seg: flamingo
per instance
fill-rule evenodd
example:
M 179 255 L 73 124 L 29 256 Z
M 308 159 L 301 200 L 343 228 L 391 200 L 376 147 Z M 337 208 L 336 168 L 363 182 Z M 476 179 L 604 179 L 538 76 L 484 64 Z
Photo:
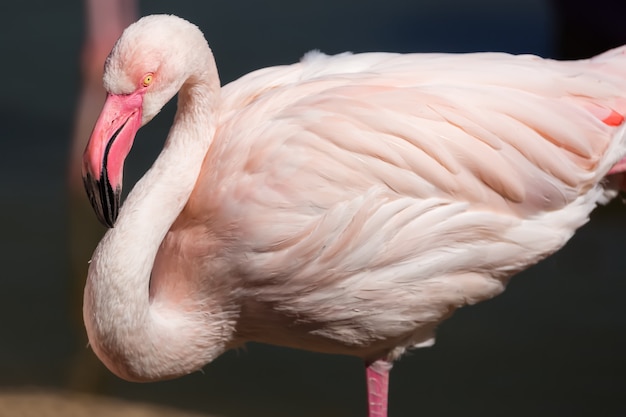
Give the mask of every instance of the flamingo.
M 565 62 L 499 53 L 449 54 L 402 54 L 378 53 L 327 55 L 312 51 L 296 64 L 257 70 L 221 88 L 214 58 L 201 30 L 185 20 L 168 14 L 142 17 L 126 29 L 107 58 L 103 80 L 108 95 L 84 153 L 82 178 L 99 221 L 110 228 L 97 246 L 90 263 L 84 298 L 84 321 L 92 350 L 113 373 L 132 382 L 173 378 L 198 370 L 226 351 L 252 341 L 328 353 L 358 356 L 366 363 L 369 417 L 386 417 L 389 372 L 393 362 L 408 349 L 433 344 L 435 327 L 459 308 L 500 294 L 511 276 L 560 249 L 587 219 L 596 204 L 605 204 L 625 188 L 626 154 L 626 46 L 586 60 Z M 128 155 L 136 133 L 178 92 L 178 110 L 162 152 L 120 206 L 124 158 Z

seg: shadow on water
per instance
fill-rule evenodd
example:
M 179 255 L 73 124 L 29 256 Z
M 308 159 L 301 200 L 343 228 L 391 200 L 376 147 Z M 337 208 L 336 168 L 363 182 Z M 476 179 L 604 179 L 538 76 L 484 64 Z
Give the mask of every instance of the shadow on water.
M 626 305 L 622 300 L 626 293 L 625 208 L 617 204 L 599 211 L 561 252 L 513 279 L 506 293 L 492 300 L 460 311 L 440 328 L 437 346 L 412 353 L 395 365 L 391 383 L 390 414 L 394 416 L 502 416 L 595 416 L 626 415 L 623 392 L 626 387 Z M 0 185 L 4 195 L 0 209 L 3 222 L 0 291 L 0 387 L 28 387 L 67 388 L 77 354 L 90 355 L 75 307 L 80 305 L 67 254 L 68 229 L 65 172 L 75 102 L 78 92 L 78 52 L 81 44 L 82 6 L 77 0 L 58 4 L 42 2 L 14 2 L 1 14 L 0 39 L 12 65 L 3 67 L 0 100 Z M 499 50 L 551 54 L 550 10 L 543 1 L 497 2 L 482 0 L 464 8 L 456 1 L 390 2 L 322 1 L 298 4 L 275 1 L 262 2 L 217 2 L 210 6 L 187 1 L 142 3 L 141 14 L 169 11 L 200 24 L 214 50 L 223 80 L 227 82 L 255 68 L 297 60 L 306 50 L 317 48 L 330 53 L 352 50 L 446 51 Z M 99 393 L 120 398 L 169 405 L 230 416 L 365 416 L 363 369 L 359 360 L 252 344 L 245 351 L 229 352 L 198 373 L 173 381 L 151 384 L 130 384 L 115 378 L 96 363 L 93 373 L 101 373 Z M 169 126 L 174 109 L 172 105 L 139 135 L 126 176 L 129 186 L 153 160 Z

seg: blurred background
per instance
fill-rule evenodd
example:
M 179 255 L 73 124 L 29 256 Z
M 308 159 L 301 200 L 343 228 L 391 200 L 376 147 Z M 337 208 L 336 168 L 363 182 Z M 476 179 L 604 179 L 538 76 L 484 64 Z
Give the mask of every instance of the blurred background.
M 150 415 L 177 415 L 175 409 L 206 416 L 366 416 L 364 372 L 360 360 L 252 344 L 245 350 L 227 353 L 198 373 L 174 381 L 146 384 L 128 384 L 109 373 L 87 348 L 81 315 L 82 293 L 88 259 L 102 231 L 84 198 L 76 158 L 81 152 L 104 97 L 100 84 L 102 61 L 124 26 L 143 14 L 174 13 L 199 25 L 213 49 L 223 84 L 260 67 L 295 62 L 307 51 L 315 48 L 330 54 L 346 51 L 452 52 L 501 51 L 564 58 L 584 57 L 626 42 L 626 4 L 621 0 L 570 1 L 530 0 L 422 0 L 212 1 L 88 2 L 76 0 L 56 1 L 3 2 L 0 9 L 0 224 L 0 416 L 56 415 L 52 406 L 43 413 L 33 411 L 47 394 L 71 401 L 88 397 L 95 401 L 72 413 L 92 417 L 98 400 L 115 398 L 127 404 L 153 404 Z M 626 416 L 626 206 L 614 204 L 596 211 L 592 219 L 559 253 L 513 279 L 503 296 L 460 310 L 440 328 L 436 346 L 413 352 L 397 363 L 391 376 L 390 416 Z M 126 190 L 152 164 L 165 137 L 176 107 L 171 104 L 151 124 L 140 130 L 126 170 Z M 132 415 L 129 409 L 118 408 L 118 415 Z

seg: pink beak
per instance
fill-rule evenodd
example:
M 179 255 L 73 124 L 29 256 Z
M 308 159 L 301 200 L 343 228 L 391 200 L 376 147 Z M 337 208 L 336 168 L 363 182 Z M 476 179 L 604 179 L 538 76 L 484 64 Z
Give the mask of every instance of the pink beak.
M 136 134 L 141 125 L 143 96 L 142 91 L 126 95 L 120 95 L 108 94 L 104 107 L 97 121 L 83 156 L 82 174 L 85 187 L 92 206 L 100 222 L 109 227 L 113 227 L 119 211 L 124 161 L 130 151 Z

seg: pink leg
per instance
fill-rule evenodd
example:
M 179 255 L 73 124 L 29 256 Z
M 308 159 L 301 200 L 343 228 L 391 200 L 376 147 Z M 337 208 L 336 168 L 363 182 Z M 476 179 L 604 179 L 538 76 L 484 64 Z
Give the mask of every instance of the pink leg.
M 368 395 L 368 417 L 387 417 L 388 387 L 389 377 L 389 373 L 392 367 L 392 363 L 380 359 L 366 366 L 367 387 Z

